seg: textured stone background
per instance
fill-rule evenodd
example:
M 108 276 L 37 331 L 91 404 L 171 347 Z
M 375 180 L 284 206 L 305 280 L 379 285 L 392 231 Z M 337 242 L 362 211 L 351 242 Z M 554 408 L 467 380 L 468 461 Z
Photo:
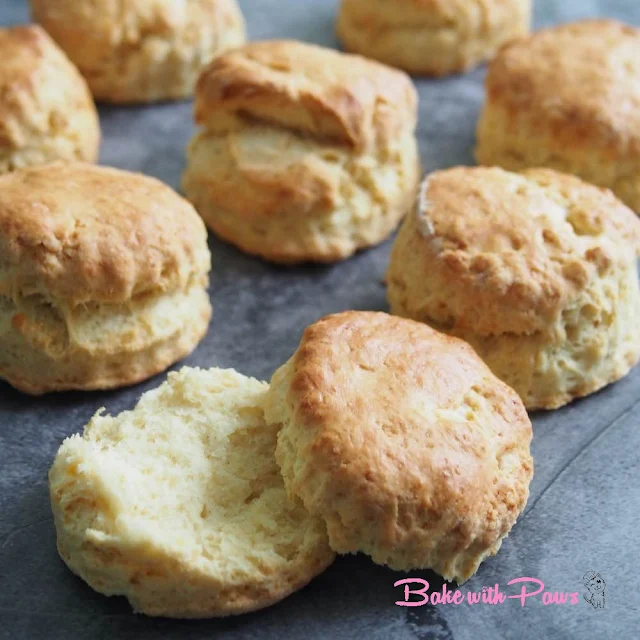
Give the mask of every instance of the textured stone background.
M 640 491 L 638 477 L 640 442 L 640 370 L 616 386 L 558 412 L 534 416 L 536 473 L 528 508 L 497 557 L 487 562 L 465 587 L 478 589 L 526 575 L 544 580 L 547 589 L 583 593 L 582 576 L 589 570 L 600 571 L 607 582 L 605 610 L 596 610 L 581 600 L 578 606 L 543 606 L 538 599 L 522 609 L 515 599 L 500 606 L 399 608 L 393 605 L 401 594 L 391 585 L 404 576 L 376 566 L 363 557 L 342 558 L 308 588 L 267 611 L 224 621 L 186 622 L 154 620 L 132 615 L 124 599 L 100 597 L 69 573 L 56 554 L 45 473 L 62 439 L 80 429 L 101 405 L 113 413 L 132 407 L 141 393 L 161 383 L 162 376 L 130 390 L 109 393 L 63 394 L 33 400 L 0 383 L 0 638 L 123 638 L 283 638 L 492 640 L 498 638 L 638 638 L 640 625 L 639 590 Z M 269 266 L 212 239 L 214 267 L 211 291 L 215 312 L 209 335 L 186 365 L 234 367 L 247 374 L 265 378 L 293 352 L 304 327 L 322 315 L 344 309 L 386 310 L 383 279 L 390 243 L 341 265 L 288 270 Z M 152 174 L 177 188 L 184 161 L 183 149 L 192 131 L 190 103 L 144 108 L 102 108 L 103 141 L 102 163 Z M 421 97 L 420 142 L 426 170 L 471 163 L 475 124 L 483 94 L 483 69 L 464 77 L 435 82 L 418 81 Z M 334 0 L 241 0 L 252 38 L 290 37 L 333 46 Z M 612 16 L 640 26 L 639 0 L 537 0 L 537 26 L 589 16 Z M 21 0 L 0 0 L 0 25 L 27 21 L 26 3 Z M 442 582 L 430 572 L 415 572 L 438 586 Z

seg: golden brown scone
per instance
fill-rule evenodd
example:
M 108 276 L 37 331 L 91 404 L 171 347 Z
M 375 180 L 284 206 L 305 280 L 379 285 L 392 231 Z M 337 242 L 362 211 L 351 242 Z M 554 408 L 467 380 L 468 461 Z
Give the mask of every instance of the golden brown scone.
M 636 212 L 640 212 L 640 30 L 611 20 L 592 20 L 565 25 L 541 31 L 529 38 L 519 40 L 504 48 L 490 66 L 486 81 L 487 100 L 478 126 L 476 157 L 484 165 L 497 165 L 512 170 L 544 166 L 575 175 L 599 186 L 611 188 L 618 197 Z
M 492 57 L 504 43 L 530 32 L 532 0 L 342 0 L 337 25 L 338 36 L 347 50 L 358 53 L 416 74 L 441 76 L 465 71 Z
M 39 26 L 19 26 L 11 28 L 0 28 L 0 174 L 19 168 L 59 160 L 76 160 L 93 162 L 97 160 L 100 138 L 100 128 L 96 108 L 86 83 L 78 71 L 46 33 Z
M 415 131 L 417 114 L 417 95 L 408 75 L 371 61 L 316 46 L 292 41 L 272 41 L 251 44 L 218 57 L 202 74 L 196 92 L 195 118 L 201 129 L 189 145 L 188 164 L 183 179 L 183 189 L 213 231 L 242 250 L 281 263 L 337 261 L 386 239 L 409 209 L 415 197 L 420 171 Z
M 519 397 L 493 375 L 468 344 L 413 321 L 375 312 L 347 312 L 328 317 L 307 328 L 295 356 L 274 374 L 264 408 L 267 421 L 281 428 L 276 454 L 289 495 L 300 498 L 309 512 L 325 519 L 332 549 L 340 553 L 365 552 L 376 562 L 400 570 L 431 568 L 449 580 L 465 581 L 473 575 L 486 557 L 496 554 L 526 503 L 533 469 L 530 447 L 533 429 Z
M 640 295 L 635 257 L 640 251 L 640 220 L 609 191 L 586 184 L 577 178 L 546 169 L 531 169 L 517 175 L 497 168 L 458 168 L 432 174 L 423 185 L 416 211 L 407 218 L 394 245 L 388 276 L 388 296 L 393 313 L 425 322 L 469 342 L 499 377 L 516 390 L 530 409 L 553 409 L 596 391 L 626 375 L 640 358 Z
M 269 385 L 228 370 L 182 369 L 159 388 L 143 395 L 136 409 L 113 418 L 96 414 L 81 436 L 75 435 L 63 442 L 49 475 L 50 493 L 60 555 L 70 569 L 103 595 L 125 595 L 136 611 L 152 616 L 200 618 L 238 614 L 269 606 L 301 588 L 334 561 L 322 520 L 310 516 L 300 504 L 288 499 L 275 458 L 277 428 L 265 424 L 261 405 Z
M 35 394 L 68 389 L 102 389 L 132 384 L 160 372 L 191 352 L 206 332 L 212 314 L 207 291 L 210 258 L 204 225 L 191 205 L 166 186 L 152 178 L 113 169 L 77 163 L 58 163 L 14 171 L 0 178 L 0 377 L 24 392 Z
M 69 0 L 30 0 L 32 17 L 44 27 L 79 67 L 97 100 L 112 103 L 130 103 L 180 99 L 191 96 L 200 71 L 216 54 L 245 42 L 244 18 L 235 0 Z

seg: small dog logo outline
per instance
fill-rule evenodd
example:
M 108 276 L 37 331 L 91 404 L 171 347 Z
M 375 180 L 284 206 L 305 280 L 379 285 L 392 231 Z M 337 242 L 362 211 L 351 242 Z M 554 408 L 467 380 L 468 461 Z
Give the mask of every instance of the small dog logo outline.
M 589 593 L 583 596 L 586 602 L 592 605 L 596 609 L 601 609 L 605 608 L 605 590 L 606 584 L 600 573 L 590 571 L 585 574 L 583 578 L 583 582 Z

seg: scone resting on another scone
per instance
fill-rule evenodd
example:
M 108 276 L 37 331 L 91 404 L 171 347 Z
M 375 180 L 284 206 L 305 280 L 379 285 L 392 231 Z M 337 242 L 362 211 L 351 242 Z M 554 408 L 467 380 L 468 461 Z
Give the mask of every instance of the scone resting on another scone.
M 461 72 L 489 59 L 507 42 L 528 33 L 531 20 L 531 0 L 342 0 L 337 25 L 337 33 L 346 49 L 406 70 L 411 73 L 438 76 Z
M 265 406 L 266 421 L 281 428 L 276 454 L 288 493 L 301 499 L 308 511 L 325 519 L 332 549 L 341 553 L 363 552 L 397 570 L 431 568 L 449 580 L 465 581 L 473 575 L 486 557 L 496 554 L 526 503 L 533 469 L 530 447 L 532 427 L 521 401 L 512 390 L 496 378 L 468 344 L 413 321 L 374 312 L 348 312 L 328 317 L 307 328 L 296 353 L 273 377 Z
M 574 174 L 596 185 L 611 188 L 618 197 L 640 214 L 640 30 L 611 20 L 593 20 L 564 25 L 540 31 L 529 38 L 516 41 L 503 49 L 490 66 L 486 81 L 486 102 L 478 127 L 476 157 L 481 164 L 500 166 L 512 170 L 543 166 Z
M 193 207 L 173 191 L 155 179 L 118 170 L 77 163 L 55 163 L 12 172 L 0 177 L 0 377 L 22 391 L 35 394 L 58 390 L 110 388 L 134 383 L 162 371 L 191 352 L 206 332 L 212 312 L 207 291 L 210 260 L 205 227 Z
M 640 358 L 640 295 L 635 257 L 640 250 L 640 222 L 633 212 L 616 199 L 612 193 L 587 184 L 576 178 L 545 169 L 533 169 L 517 174 L 494 168 L 458 168 L 433 174 L 424 183 L 415 213 L 407 217 L 394 246 L 388 273 L 388 296 L 393 313 L 425 322 L 469 342 L 494 372 L 518 392 L 529 409 L 552 409 L 596 391 L 626 375 Z
M 420 173 L 416 137 L 417 95 L 408 75 L 368 60 L 315 46 L 291 41 L 272 41 L 252 44 L 220 56 L 201 74 L 196 93 L 195 118 L 201 129 L 188 146 L 188 163 L 183 179 L 183 189 L 213 231 L 242 250 L 279 263 L 330 262 L 346 258 L 359 250 L 379 243 L 393 231 L 414 200 Z
M 60 555 L 71 570 L 104 595 L 125 595 L 136 611 L 153 616 L 197 618 L 237 614 L 265 607 L 300 589 L 332 562 L 334 555 L 328 545 L 324 524 L 287 496 L 275 458 L 277 428 L 265 424 L 261 407 L 268 385 L 232 371 L 186 369 L 169 375 L 168 383 L 144 395 L 135 409 L 113 418 L 96 414 L 81 436 L 76 435 L 63 442 L 48 477 Z
M 96 162 L 100 139 L 100 128 L 96 108 L 86 83 L 78 71 L 46 33 L 38 26 L 20 26 L 11 28 L 0 28 L 0 174 L 27 166 L 61 160 Z
M 30 0 L 32 17 L 46 29 L 77 65 L 87 80 L 96 99 L 103 102 L 120 103 L 148 102 L 185 98 L 191 96 L 200 71 L 214 56 L 227 49 L 239 46 L 245 42 L 245 28 L 243 16 L 235 0 L 89 0 Z

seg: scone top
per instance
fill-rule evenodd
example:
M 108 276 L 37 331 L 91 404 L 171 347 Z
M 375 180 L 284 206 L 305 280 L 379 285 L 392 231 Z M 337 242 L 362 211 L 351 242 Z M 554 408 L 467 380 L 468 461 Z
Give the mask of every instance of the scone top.
M 485 60 L 491 59 L 502 45 L 529 32 L 532 0 L 341 0 L 336 27 L 337 35 L 346 49 L 416 74 L 434 76 L 442 76 L 465 71 Z
M 291 129 L 303 134 L 343 144 L 360 151 L 373 146 L 386 146 L 404 132 L 414 132 L 417 119 L 417 94 L 409 77 L 404 73 L 358 56 L 345 54 L 317 46 L 294 41 L 269 41 L 253 43 L 217 57 L 201 75 L 196 92 L 195 114 L 197 123 L 218 134 L 242 127 L 243 121 L 252 119 Z
M 57 163 L 13 172 L 0 178 L 0 294 L 11 297 L 38 294 L 73 305 L 90 302 L 105 303 L 121 303 L 148 293 L 164 293 L 182 289 L 190 283 L 205 283 L 210 266 L 210 258 L 204 225 L 191 205 L 162 183 L 155 179 L 114 169 L 75 163 Z
M 124 59 L 145 41 L 169 42 L 176 48 L 188 48 L 198 45 L 198 31 L 205 25 L 217 25 L 222 30 L 226 28 L 244 30 L 243 19 L 234 0 L 120 0 L 116 2 L 109 0 L 30 0 L 32 16 L 34 20 L 43 25 L 52 36 L 78 64 L 81 69 L 95 73 L 118 52 Z M 161 60 L 168 53 L 158 48 L 158 56 Z
M 467 330 L 486 336 L 508 333 L 527 334 L 546 329 L 595 277 L 604 275 L 616 265 L 631 265 L 640 251 L 640 223 L 634 213 L 615 198 L 611 192 L 587 184 L 576 178 L 545 169 L 534 169 L 518 174 L 495 168 L 461 168 L 433 173 L 422 186 L 417 207 L 401 233 L 405 243 L 398 242 L 395 251 L 412 252 L 428 271 L 430 280 L 429 294 L 421 303 L 433 321 L 448 329 Z M 393 265 L 394 270 L 402 264 L 401 259 Z
M 640 30 L 612 20 L 586 20 L 543 30 L 505 46 L 489 67 L 486 84 L 489 101 L 507 110 L 516 127 L 521 118 L 533 119 L 537 130 L 550 131 L 558 145 L 566 144 L 575 147 L 597 147 L 610 162 L 621 156 L 640 157 Z
M 77 69 L 41 27 L 35 25 L 0 28 L 0 147 L 18 148 L 26 144 L 30 137 L 50 130 L 53 123 L 62 129 L 61 122 L 78 114 L 88 127 L 92 126 L 95 132 L 87 129 L 85 135 L 92 138 L 87 145 L 97 147 L 99 139 L 98 117 L 89 89 Z
M 49 58 L 58 62 L 62 61 L 71 67 L 64 55 L 42 28 L 36 25 L 0 28 L 0 51 L 2 55 L 2 65 L 0 65 L 0 87 L 5 91 L 29 88 L 33 92 L 44 79 L 43 66 L 47 64 Z M 13 104 L 4 97 L 2 108 L 5 109 Z
M 341 11 L 348 13 L 350 20 L 363 28 L 396 29 L 455 29 L 465 37 L 486 32 L 492 27 L 507 22 L 518 7 L 512 2 L 501 0 L 342 0 Z
M 293 358 L 274 375 L 266 419 L 282 423 L 276 454 L 289 492 L 300 497 L 309 511 L 325 518 L 332 547 L 341 553 L 363 551 L 376 561 L 401 570 L 431 567 L 449 579 L 468 579 L 487 555 L 495 552 L 525 504 L 533 471 L 529 447 L 532 435 L 531 424 L 519 398 L 509 387 L 497 380 L 468 344 L 434 331 L 426 325 L 382 313 L 348 312 L 328 317 L 307 328 Z

